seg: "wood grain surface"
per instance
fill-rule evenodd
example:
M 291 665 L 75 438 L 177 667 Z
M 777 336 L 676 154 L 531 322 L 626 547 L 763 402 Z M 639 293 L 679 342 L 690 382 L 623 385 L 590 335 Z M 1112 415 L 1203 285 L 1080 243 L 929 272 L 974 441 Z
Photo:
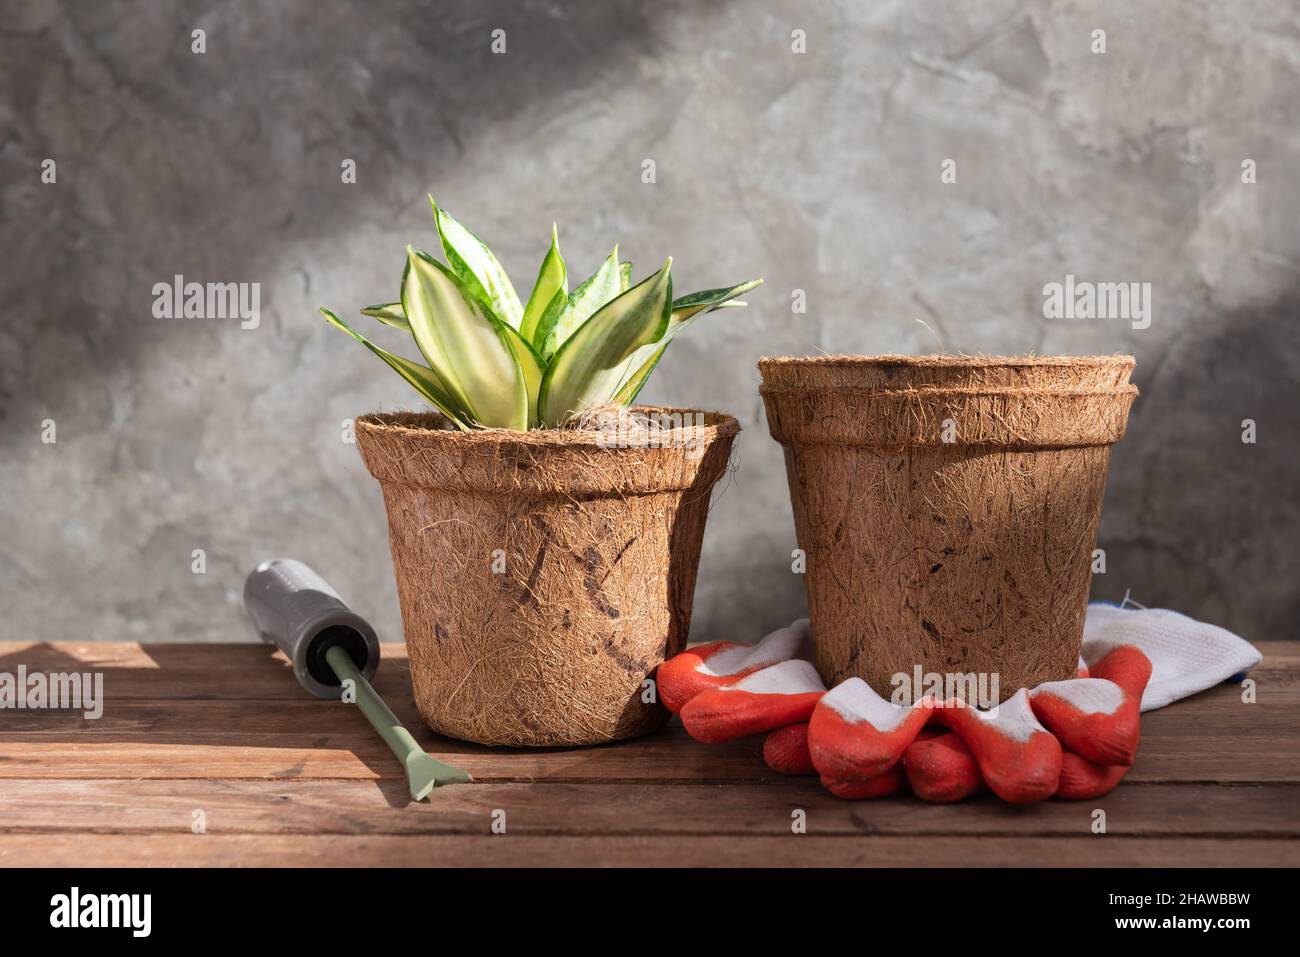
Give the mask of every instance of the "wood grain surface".
M 1260 643 L 1265 661 L 1253 672 L 1258 702 L 1243 704 L 1240 687 L 1226 684 L 1145 716 L 1139 761 L 1118 790 L 1096 801 L 1013 808 L 989 797 L 951 806 L 928 805 L 908 795 L 861 803 L 835 799 L 812 778 L 783 778 L 765 768 L 760 738 L 708 746 L 690 740 L 676 722 L 655 736 L 598 748 L 543 750 L 492 749 L 444 739 L 421 728 L 411 697 L 403 648 L 387 644 L 375 686 L 430 753 L 470 771 L 476 783 L 435 790 L 429 802 L 410 803 L 401 769 L 353 706 L 310 698 L 298 687 L 281 655 L 260 645 L 0 643 L 0 671 L 103 671 L 105 700 L 99 720 L 63 710 L 0 711 L 0 865 L 141 865 L 669 865 L 1300 865 L 1300 646 L 1290 642 Z M 1105 811 L 1106 834 L 1092 832 L 1095 810 Z M 806 820 L 806 833 L 792 833 L 797 812 Z M 504 816 L 505 834 L 491 830 Z

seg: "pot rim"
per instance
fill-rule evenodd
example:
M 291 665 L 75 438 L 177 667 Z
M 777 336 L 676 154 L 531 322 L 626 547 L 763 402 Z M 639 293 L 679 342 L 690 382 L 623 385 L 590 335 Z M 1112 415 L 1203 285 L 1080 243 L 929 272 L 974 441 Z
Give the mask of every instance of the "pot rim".
M 859 395 L 884 399 L 899 397 L 943 399 L 969 397 L 999 397 L 1056 396 L 1069 397 L 1095 395 L 1141 395 L 1138 387 L 1131 383 L 1113 386 L 1053 387 L 1009 386 L 957 386 L 925 385 L 901 388 L 881 388 L 869 386 L 812 386 L 760 385 L 760 393 L 764 395 L 785 395 L 837 393 Z
M 880 389 L 844 387 L 761 387 L 771 435 L 783 445 L 839 445 L 850 447 L 948 446 L 1029 449 L 1112 445 L 1124 436 L 1130 407 L 1140 393 L 1136 385 L 1045 388 L 1016 386 L 1002 387 Z M 944 433 L 948 421 L 952 423 L 951 437 Z
M 687 420 L 680 427 L 648 432 L 595 431 L 572 429 L 541 429 L 524 432 L 500 429 L 469 431 L 427 427 L 442 420 L 435 412 L 375 413 L 357 418 L 355 432 L 358 448 L 369 472 L 382 483 L 448 491 L 525 496 L 600 497 L 709 490 L 727 468 L 731 446 L 741 427 L 735 418 L 724 413 L 639 405 L 636 411 L 698 413 L 705 419 L 702 427 Z
M 560 428 L 533 429 L 522 431 L 500 428 L 482 428 L 465 432 L 455 428 L 433 427 L 433 423 L 447 420 L 435 411 L 396 411 L 367 413 L 355 418 L 356 426 L 445 444 L 470 449 L 492 446 L 511 445 L 526 447 L 567 449 L 598 448 L 604 452 L 614 451 L 643 452 L 641 447 L 612 447 L 600 437 L 607 434 L 594 429 Z M 715 411 L 680 407 L 639 405 L 630 407 L 625 411 L 705 416 L 703 437 L 710 442 L 719 437 L 736 435 L 741 429 L 738 420 L 729 414 Z M 688 428 L 696 429 L 692 423 L 662 431 L 669 436 Z M 412 420 L 427 420 L 429 425 L 414 424 Z
M 1083 356 L 1053 355 L 990 356 L 957 354 L 926 355 L 916 356 L 886 354 L 882 355 L 833 354 L 810 356 L 763 356 L 757 361 L 760 371 L 769 366 L 867 367 L 898 366 L 915 368 L 930 367 L 959 369 L 970 368 L 990 368 L 1012 366 L 1081 366 L 1085 367 L 1112 366 L 1133 368 L 1136 358 L 1131 354 L 1116 353 L 1109 355 L 1087 355 Z

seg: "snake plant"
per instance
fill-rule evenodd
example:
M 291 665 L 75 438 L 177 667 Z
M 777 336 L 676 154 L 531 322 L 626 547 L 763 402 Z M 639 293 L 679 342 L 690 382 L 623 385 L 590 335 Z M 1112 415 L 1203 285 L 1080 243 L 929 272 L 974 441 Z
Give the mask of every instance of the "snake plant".
M 571 291 L 555 228 L 527 302 L 521 301 L 504 269 L 485 243 L 430 199 L 445 263 L 409 245 L 398 300 L 362 309 L 362 314 L 411 334 L 423 363 L 382 350 L 326 308 L 320 310 L 323 317 L 375 353 L 458 428 L 555 428 L 575 415 L 607 405 L 631 405 L 673 338 L 700 316 L 719 308 L 745 305 L 735 298 L 763 282 L 759 279 L 673 298 L 670 257 L 656 273 L 633 285 L 631 262 L 619 259 L 617 245 L 592 276 Z

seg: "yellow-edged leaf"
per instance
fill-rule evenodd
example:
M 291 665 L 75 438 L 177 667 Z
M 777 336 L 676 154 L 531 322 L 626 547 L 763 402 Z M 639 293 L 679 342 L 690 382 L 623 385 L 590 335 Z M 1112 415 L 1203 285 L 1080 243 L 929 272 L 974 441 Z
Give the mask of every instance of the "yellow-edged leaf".
M 520 366 L 528 396 L 528 412 L 529 428 L 538 426 L 538 402 L 540 386 L 544 373 L 544 365 L 539 355 L 519 332 L 502 323 L 501 326 Z
M 661 270 L 600 308 L 561 345 L 545 372 L 539 395 L 539 418 L 543 426 L 557 426 L 573 415 L 609 403 L 622 383 L 629 360 L 639 349 L 657 342 L 662 338 L 669 322 L 671 306 L 671 259 L 667 259 Z
M 551 245 L 539 269 L 537 279 L 524 310 L 518 330 L 520 334 L 531 346 L 535 341 L 535 335 L 539 322 L 553 299 L 558 292 L 567 293 L 567 270 L 558 245 L 558 231 L 554 223 Z
M 447 267 L 408 245 L 408 267 L 402 283 L 402 305 L 419 350 L 446 385 L 449 394 L 478 426 L 526 430 L 528 426 L 528 395 L 523 372 L 499 320 L 486 310 Z
M 613 400 L 616 404 L 629 405 L 634 401 L 659 362 L 673 338 L 701 316 L 716 309 L 745 306 L 743 302 L 735 301 L 734 297 L 742 294 L 762 284 L 763 279 L 756 279 L 734 286 L 697 292 L 674 300 L 669 323 L 660 341 L 640 348 L 630 357 L 626 367 L 627 372 Z
M 444 254 L 451 270 L 470 292 L 484 304 L 495 317 L 516 329 L 520 326 L 523 310 L 518 296 L 505 270 L 485 243 L 443 209 L 429 196 Z
M 326 321 L 343 331 L 378 356 L 446 417 L 463 430 L 469 428 L 463 418 L 464 413 L 458 409 L 448 394 L 438 374 L 431 369 L 400 356 L 395 355 L 375 345 L 354 330 L 328 309 L 320 308 L 320 312 Z
M 549 360 L 562 347 L 569 337 L 597 311 L 621 293 L 620 270 L 617 245 L 595 274 L 576 288 L 557 311 L 547 310 L 536 331 L 533 340 L 543 358 Z
M 400 329 L 409 333 L 411 331 L 400 302 L 393 302 L 364 307 L 361 311 L 363 315 L 374 318 L 387 325 Z

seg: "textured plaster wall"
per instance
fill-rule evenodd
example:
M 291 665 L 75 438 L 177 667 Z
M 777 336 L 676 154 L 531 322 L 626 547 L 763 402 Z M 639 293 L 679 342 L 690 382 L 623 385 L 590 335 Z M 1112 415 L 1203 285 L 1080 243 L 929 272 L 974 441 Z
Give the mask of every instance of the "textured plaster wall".
M 347 314 L 394 291 L 404 243 L 434 244 L 427 189 L 488 240 L 523 286 L 532 278 L 554 219 L 573 272 L 589 273 L 616 239 L 643 269 L 671 254 L 680 290 L 765 276 L 747 311 L 712 315 L 675 344 L 644 398 L 733 411 L 743 422 L 738 468 L 716 501 L 703 556 L 694 637 L 750 639 L 803 613 L 802 581 L 789 571 L 793 535 L 781 458 L 763 423 L 754 362 L 761 353 L 860 352 L 1135 352 L 1142 395 L 1114 460 L 1101 538 L 1109 561 L 1093 595 L 1177 608 L 1257 638 L 1293 637 L 1300 610 L 1296 468 L 1300 405 L 1300 9 L 1292 0 L 1103 2 L 661 3 L 104 3 L 7 3 L 0 38 L 0 638 L 214 640 L 247 636 L 238 594 L 244 574 L 261 558 L 281 553 L 309 560 L 391 639 L 400 631 L 380 494 L 340 427 L 360 412 L 412 405 L 413 394 L 373 358 L 313 317 L 321 303 Z M 261 283 L 261 324 L 153 318 L 151 287 L 180 273 L 190 280 Z M 1041 289 L 1069 273 L 1084 281 L 1152 283 L 1152 322 L 1044 319 Z M 357 183 L 340 183 L 342 160 L 356 160 Z M 506 55 L 489 50 L 494 28 L 506 30 Z M 207 53 L 191 53 L 193 29 L 206 30 Z M 56 183 L 41 183 L 43 159 L 56 160 Z M 806 291 L 807 313 L 791 312 L 793 290 Z M 206 551 L 206 574 L 192 573 L 193 549 Z M 1257 422 L 1257 443 L 1240 441 L 1246 418 Z M 793 30 L 805 30 L 807 53 L 791 52 Z M 657 183 L 640 180 L 645 158 L 656 161 Z M 1106 30 L 1106 53 L 1092 53 L 1093 30 Z M 1244 159 L 1254 160 L 1257 183 L 1242 183 Z M 41 442 L 44 420 L 56 422 L 56 443 Z M 940 181 L 951 158 L 957 182 Z

